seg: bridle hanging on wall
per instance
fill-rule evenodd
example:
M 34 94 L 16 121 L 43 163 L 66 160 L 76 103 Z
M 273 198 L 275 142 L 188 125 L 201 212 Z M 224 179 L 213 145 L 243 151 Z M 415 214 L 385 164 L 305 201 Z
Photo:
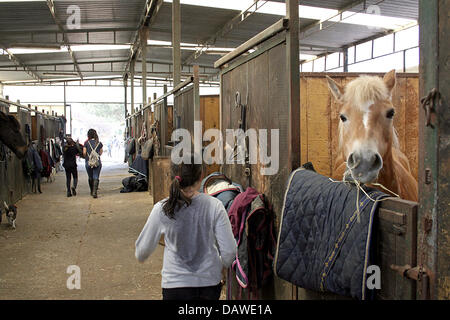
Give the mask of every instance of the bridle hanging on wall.
M 244 104 L 242 103 L 242 99 L 240 91 L 236 91 L 235 96 L 235 107 L 236 109 L 240 108 L 240 117 L 238 121 L 239 127 L 238 125 L 239 130 L 243 130 L 239 133 L 244 133 L 244 136 L 247 129 L 247 121 L 249 110 L 249 67 L 247 63 L 246 89 L 246 99 Z M 249 161 L 249 137 L 245 135 L 244 144 L 244 163 L 245 167 L 244 174 L 247 179 L 247 186 L 250 187 L 251 185 L 251 167 Z M 238 147 L 239 141 L 238 137 L 235 137 L 233 152 L 230 160 L 236 160 L 239 154 L 239 149 Z

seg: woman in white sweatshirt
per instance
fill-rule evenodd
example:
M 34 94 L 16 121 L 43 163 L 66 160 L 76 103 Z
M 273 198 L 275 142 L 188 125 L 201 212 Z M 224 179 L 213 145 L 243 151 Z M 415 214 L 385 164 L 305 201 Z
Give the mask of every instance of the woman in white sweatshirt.
M 221 292 L 222 269 L 230 267 L 236 255 L 236 246 L 227 212 L 219 200 L 206 194 L 198 192 L 202 179 L 203 168 L 201 164 L 194 164 L 194 156 L 190 156 L 191 163 L 172 164 L 172 180 L 169 197 L 155 204 L 151 213 L 143 229 L 136 242 L 135 254 L 138 261 L 143 262 L 152 254 L 159 242 L 161 235 L 164 235 L 165 247 L 162 274 L 162 286 L 163 300 L 218 300 Z

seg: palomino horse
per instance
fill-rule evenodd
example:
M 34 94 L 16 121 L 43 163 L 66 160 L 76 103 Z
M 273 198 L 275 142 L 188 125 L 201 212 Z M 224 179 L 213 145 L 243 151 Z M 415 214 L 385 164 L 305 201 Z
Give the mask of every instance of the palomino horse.
M 418 187 L 417 182 L 412 175 L 407 157 L 400 151 L 397 135 L 393 125 L 393 119 L 395 111 L 391 98 L 392 91 L 395 85 L 396 79 L 395 69 L 385 75 L 383 79 L 373 76 L 362 76 L 348 83 L 344 88 L 327 76 L 329 89 L 338 103 L 340 116 L 339 131 L 339 149 L 335 169 L 334 178 L 349 181 L 356 180 L 364 184 L 377 182 L 400 196 L 401 198 L 414 201 L 418 201 Z
M 8 147 L 21 159 L 25 156 L 28 148 L 26 142 L 23 137 L 20 131 L 20 125 L 13 115 L 7 115 L 0 111 L 0 142 L 2 142 Z

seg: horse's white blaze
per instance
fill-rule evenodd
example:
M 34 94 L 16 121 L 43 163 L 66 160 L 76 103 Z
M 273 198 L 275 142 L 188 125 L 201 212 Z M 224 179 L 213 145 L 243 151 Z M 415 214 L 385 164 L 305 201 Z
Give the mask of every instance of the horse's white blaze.
M 365 112 L 363 116 L 363 124 L 366 129 L 367 129 L 368 125 L 369 115 L 370 111 L 366 112 Z
M 368 123 L 370 112 L 370 108 L 374 103 L 374 101 L 373 100 L 369 100 L 360 106 L 360 108 L 363 112 L 363 122 L 364 128 L 368 129 Z

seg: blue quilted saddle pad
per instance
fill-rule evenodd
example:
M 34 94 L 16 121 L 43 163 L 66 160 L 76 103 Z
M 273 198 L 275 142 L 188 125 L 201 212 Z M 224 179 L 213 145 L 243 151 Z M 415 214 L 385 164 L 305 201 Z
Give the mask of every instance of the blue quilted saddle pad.
M 364 188 L 370 198 L 357 189 L 355 185 L 332 181 L 328 178 L 315 172 L 301 168 L 294 171 L 290 176 L 285 194 L 274 263 L 274 271 L 277 276 L 297 286 L 315 291 L 329 292 L 358 299 L 367 299 L 370 295 L 366 286 L 367 267 L 373 263 L 371 258 L 373 254 L 371 242 L 374 216 L 379 202 L 374 200 L 380 200 L 388 195 L 376 190 Z M 358 200 L 359 211 L 356 209 Z

